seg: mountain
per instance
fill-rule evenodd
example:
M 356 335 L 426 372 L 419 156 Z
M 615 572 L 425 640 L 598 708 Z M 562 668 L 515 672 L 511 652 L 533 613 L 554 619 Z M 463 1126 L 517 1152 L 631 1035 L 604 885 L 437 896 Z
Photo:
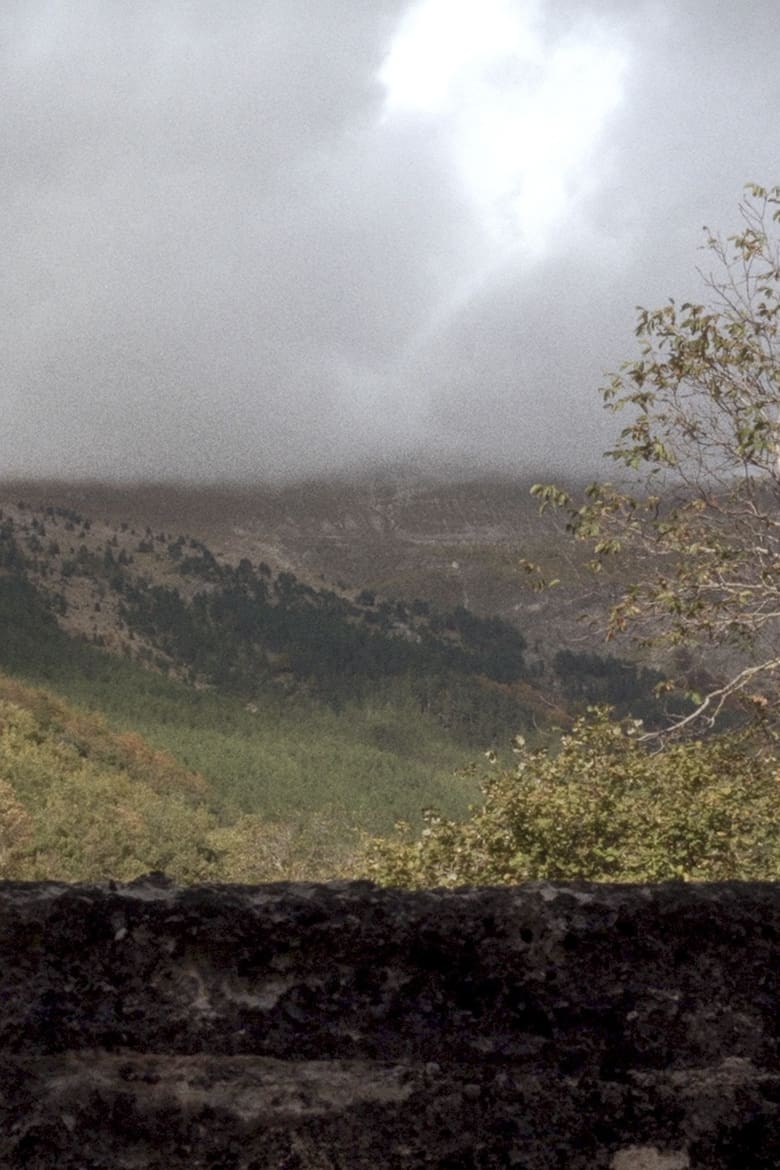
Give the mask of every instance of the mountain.
M 617 589 L 607 575 L 595 579 L 585 570 L 583 553 L 546 518 L 541 518 L 526 481 L 497 478 L 454 480 L 403 472 L 306 482 L 285 486 L 220 486 L 11 483 L 0 486 L 0 505 L 16 523 L 28 523 L 52 510 L 58 527 L 70 533 L 60 544 L 72 559 L 84 543 L 90 552 L 112 540 L 114 550 L 139 559 L 138 542 L 150 540 L 156 553 L 183 537 L 202 541 L 218 559 L 237 566 L 243 557 L 276 573 L 293 572 L 302 582 L 353 597 L 366 588 L 384 599 L 424 600 L 445 611 L 461 606 L 478 616 L 496 616 L 518 627 L 528 639 L 530 655 L 550 659 L 558 648 L 598 651 L 606 610 Z M 68 624 L 82 632 L 110 637 L 113 624 L 110 611 L 102 620 L 81 605 L 73 589 L 64 590 L 72 604 Z M 543 594 L 535 593 L 520 564 L 524 559 L 540 562 L 562 582 L 559 587 Z M 144 569 L 156 579 L 166 571 L 160 561 L 147 560 Z M 68 512 L 91 521 L 88 530 L 82 523 L 67 531 Z M 27 503 L 26 517 L 15 507 L 20 500 Z
M 28 729 L 30 742 L 42 744 L 34 764 L 58 810 L 84 806 L 57 838 L 64 855 L 51 872 L 127 874 L 136 862 L 132 835 L 125 832 L 112 863 L 97 845 L 88 857 L 79 850 L 79 823 L 86 817 L 99 844 L 101 817 L 133 826 L 155 868 L 156 823 L 185 826 L 190 852 L 168 863 L 179 871 L 248 879 L 341 874 L 363 834 L 387 833 L 398 820 L 416 822 L 423 806 L 460 817 L 479 793 L 474 757 L 489 749 L 508 756 L 511 737 L 520 730 L 533 742 L 547 742 L 591 701 L 606 702 L 655 722 L 663 717 L 652 690 L 660 675 L 646 666 L 603 655 L 596 633 L 577 619 L 583 608 L 602 620 L 614 581 L 585 592 L 586 573 L 572 550 L 541 521 L 525 485 L 499 480 L 449 482 L 406 475 L 387 476 L 282 487 L 237 487 L 16 483 L 0 487 L 0 667 L 17 687 L 20 679 L 42 687 L 51 711 L 64 699 L 105 719 L 107 734 L 139 736 L 144 760 L 160 752 L 202 784 L 200 804 L 159 805 L 150 771 L 130 805 L 120 739 L 116 775 L 87 762 L 71 797 L 62 796 L 67 777 L 57 774 L 60 733 Z M 534 594 L 519 565 L 527 556 L 564 582 L 549 594 Z M 47 825 L 29 793 L 12 790 L 8 807 Z M 13 713 L 0 729 L 2 746 L 24 718 Z M 25 856 L 29 872 L 35 856 L 53 856 L 34 843 Z M 90 785 L 104 794 L 92 809 Z
M 470 743 L 484 745 L 519 727 L 546 721 L 563 700 L 608 701 L 619 705 L 647 696 L 657 663 L 630 664 L 603 653 L 601 633 L 620 582 L 605 572 L 594 578 L 585 567 L 583 551 L 539 514 L 527 483 L 502 478 L 455 480 L 399 472 L 280 486 L 219 486 L 14 483 L 0 486 L 5 571 L 21 573 L 55 616 L 62 631 L 199 685 L 216 683 L 252 699 L 254 690 L 269 683 L 334 701 L 361 697 L 387 678 L 413 678 L 417 701 Z M 561 579 L 558 587 L 537 593 L 523 568 L 524 559 L 541 563 L 546 575 Z M 654 714 L 645 700 L 641 715 Z

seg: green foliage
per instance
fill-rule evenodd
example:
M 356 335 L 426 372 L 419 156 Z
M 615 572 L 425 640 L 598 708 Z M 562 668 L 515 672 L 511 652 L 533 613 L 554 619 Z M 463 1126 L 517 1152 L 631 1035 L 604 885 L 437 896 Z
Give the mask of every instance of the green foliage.
M 67 659 L 74 648 L 73 640 L 68 638 L 59 628 L 52 607 L 48 606 L 28 581 L 16 574 L 8 576 L 0 576 L 0 667 L 16 671 L 60 659 Z
M 484 749 L 498 744 L 506 739 L 508 729 L 520 726 L 531 728 L 535 721 L 535 712 L 521 684 L 513 685 L 499 683 L 490 678 L 427 673 L 410 677 L 409 687 L 421 713 L 431 717 L 453 736 L 470 747 Z
M 339 820 L 323 810 L 307 820 L 269 821 L 254 815 L 244 815 L 228 826 L 212 831 L 208 840 L 219 853 L 223 871 L 229 874 L 231 881 L 249 883 L 273 880 L 302 881 L 327 880 L 348 869 L 351 862 L 351 847 L 345 840 Z
M 609 705 L 619 717 L 631 716 L 641 719 L 649 728 L 659 729 L 667 725 L 670 713 L 681 714 L 685 708 L 678 696 L 661 698 L 657 692 L 659 688 L 663 689 L 665 677 L 661 672 L 643 667 L 611 655 L 561 650 L 553 658 L 552 667 L 568 705 L 572 710 L 581 712 L 586 706 Z
M 37 686 L 45 685 L 85 708 L 101 712 L 127 748 L 137 731 L 157 757 L 143 778 L 154 788 L 166 771 L 161 753 L 165 751 L 205 778 L 208 787 L 201 797 L 220 827 L 229 827 L 240 814 L 261 817 L 290 871 L 299 873 L 306 857 L 314 864 L 315 852 L 310 842 L 321 836 L 331 854 L 329 876 L 334 876 L 358 832 L 388 832 L 397 819 L 415 816 L 419 808 L 433 801 L 453 815 L 462 814 L 476 790 L 472 781 L 452 773 L 464 761 L 464 750 L 440 727 L 436 715 L 423 711 L 407 680 L 385 680 L 375 686 L 371 697 L 346 703 L 337 711 L 302 695 L 285 696 L 277 687 L 259 691 L 251 704 L 213 689 L 201 689 L 144 669 L 140 664 L 101 652 L 64 634 L 31 586 L 23 581 L 0 578 L 0 623 L 7 614 L 8 634 L 0 640 L 0 664 Z M 124 766 L 137 776 L 139 748 L 126 757 Z M 331 826 L 322 837 L 323 818 Z M 279 876 L 275 867 L 266 876 Z
M 397 819 L 413 816 L 427 803 L 434 801 L 459 816 L 476 793 L 474 783 L 452 773 L 464 760 L 464 751 L 429 719 L 416 711 L 412 700 L 391 686 L 368 702 L 347 704 L 338 712 L 298 697 L 288 701 L 272 696 L 262 697 L 247 710 L 241 703 L 216 692 L 196 691 L 164 680 L 147 696 L 123 686 L 109 715 L 118 722 L 131 720 L 149 742 L 165 747 L 209 780 L 213 804 L 231 818 L 237 811 L 291 824 L 315 823 L 324 814 L 339 825 L 342 843 L 353 841 L 356 830 L 386 833 Z
M 0 524 L 0 570 L 18 570 L 22 568 L 24 559 L 15 537 L 13 525 L 9 520 Z
M 359 832 L 387 830 L 397 817 L 410 814 L 433 795 L 454 811 L 466 808 L 466 784 L 452 783 L 446 743 L 435 741 L 414 742 L 416 725 L 394 720 L 392 708 L 358 712 L 346 726 L 332 713 L 305 723 L 287 714 L 273 736 L 274 714 L 248 713 L 220 697 L 195 693 L 202 701 L 195 709 L 186 705 L 187 690 L 161 680 L 148 709 L 177 722 L 150 724 L 154 733 L 211 768 L 213 784 L 166 748 L 156 747 L 136 732 L 116 732 L 99 716 L 85 714 L 42 689 L 33 689 L 0 674 L 0 878 L 82 880 L 108 878 L 127 880 L 149 870 L 162 869 L 180 881 L 254 881 L 331 878 L 347 870 Z M 360 742 L 373 730 L 392 740 L 392 750 Z
M 407 678 L 435 680 L 436 692 L 451 691 L 446 726 L 471 744 L 481 728 L 478 718 L 454 722 L 452 715 L 462 707 L 457 698 L 467 688 L 484 708 L 488 692 L 478 684 L 479 677 L 508 685 L 525 677 L 525 639 L 515 628 L 498 618 L 480 618 L 461 606 L 451 613 L 430 615 L 430 607 L 418 600 L 408 609 L 403 603 L 384 601 L 375 609 L 375 596 L 365 590 L 354 603 L 330 590 L 311 588 L 286 571 L 271 583 L 245 559 L 237 568 L 218 564 L 205 547 L 199 544 L 201 570 L 212 587 L 189 598 L 176 587 L 126 579 L 121 584 L 121 617 L 131 629 L 164 653 L 171 661 L 220 688 L 250 698 L 281 677 L 286 685 L 314 694 L 337 709 L 370 696 L 388 679 L 398 680 L 402 690 Z M 508 717 L 500 729 L 505 734 L 523 718 L 518 704 L 503 703 Z
M 82 715 L 45 692 L 28 690 L 13 680 L 0 676 L 0 859 L 3 877 L 75 880 L 108 877 L 128 879 L 148 869 L 163 869 L 182 880 L 199 880 L 218 875 L 217 856 L 207 839 L 217 823 L 203 801 L 207 784 L 178 763 L 167 753 L 154 751 L 137 736 L 114 736 L 99 719 Z
M 780 876 L 780 768 L 777 760 L 755 750 L 746 733 L 666 746 L 653 751 L 641 737 L 641 724 L 634 720 L 614 721 L 606 709 L 597 709 L 580 719 L 555 753 L 547 749 L 531 751 L 520 741 L 516 742 L 517 766 L 512 770 L 497 769 L 482 783 L 483 801 L 464 822 L 448 819 L 436 812 L 427 811 L 421 836 L 414 840 L 406 826 L 393 839 L 372 841 L 359 869 L 385 884 L 411 887 L 516 882 L 539 879 L 646 882 L 669 880 L 777 880 Z

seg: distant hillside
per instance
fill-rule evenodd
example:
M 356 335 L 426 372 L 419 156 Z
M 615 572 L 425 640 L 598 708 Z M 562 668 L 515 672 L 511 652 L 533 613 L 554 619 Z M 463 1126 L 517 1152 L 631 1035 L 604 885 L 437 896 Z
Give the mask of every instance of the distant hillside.
M 208 838 L 217 828 L 216 818 L 206 807 L 207 785 L 203 777 L 180 765 L 170 753 L 153 749 L 138 734 L 113 735 L 102 720 L 82 714 L 43 690 L 29 688 L 0 673 L 0 877 L 74 879 L 109 876 L 126 879 L 145 869 L 166 869 L 190 880 L 207 878 L 219 870 L 219 859 Z
M 159 869 L 180 881 L 257 881 L 331 878 L 346 871 L 359 828 L 388 831 L 393 820 L 372 818 L 357 786 L 353 790 L 349 817 L 332 803 L 332 789 L 320 778 L 319 791 L 309 793 L 308 801 L 295 792 L 286 816 L 268 815 L 268 791 L 253 790 L 251 762 L 264 748 L 273 760 L 285 736 L 253 736 L 250 727 L 240 728 L 240 714 L 228 706 L 200 708 L 200 731 L 185 735 L 189 705 L 178 697 L 179 746 L 186 753 L 200 754 L 208 766 L 208 740 L 218 734 L 221 754 L 243 754 L 246 807 L 225 803 L 220 770 L 212 767 L 213 782 L 135 732 L 112 732 L 104 718 L 70 706 L 47 689 L 29 687 L 0 672 L 0 879 L 125 880 Z M 307 728 L 298 728 L 298 739 L 316 755 L 317 747 Z M 417 798 L 441 799 L 444 794 L 433 782 Z M 288 764 L 277 784 L 295 786 L 296 776 Z M 129 716 L 139 709 L 132 691 L 124 687 Z M 164 682 L 156 698 L 169 703 L 175 695 Z M 386 797 L 392 805 L 394 776 L 388 772 Z M 452 810 L 466 811 L 463 799 L 448 802 Z M 417 809 L 417 801 L 402 807 L 407 816 Z M 212 725 L 213 716 L 221 717 L 221 732 Z M 286 728 L 288 751 L 292 746 L 291 728 Z M 342 778 L 347 786 L 356 780 L 350 773 Z M 405 779 L 416 777 L 413 764 Z
M 458 730 L 490 742 L 504 727 L 524 721 L 512 685 L 528 681 L 524 639 L 517 629 L 496 618 L 480 618 L 462 606 L 442 614 L 422 600 L 390 602 L 363 588 L 355 596 L 302 583 L 292 572 L 274 573 L 264 561 L 254 565 L 245 557 L 236 564 L 216 555 L 199 539 L 145 528 L 142 532 L 125 522 L 115 527 L 58 504 L 37 509 L 22 500 L 4 506 L 0 518 L 0 573 L 6 608 L 22 606 L 22 584 L 49 613 L 37 627 L 50 638 L 53 617 L 62 630 L 110 652 L 119 653 L 197 685 L 211 684 L 253 700 L 269 685 L 339 703 L 360 698 L 382 681 L 394 678 L 414 679 L 420 709 L 437 711 Z
M 499 477 L 456 481 L 402 471 L 358 478 L 307 482 L 286 486 L 218 486 L 9 483 L 0 486 L 0 499 L 9 512 L 20 498 L 39 514 L 54 506 L 89 518 L 98 538 L 113 539 L 131 556 L 149 528 L 156 550 L 184 535 L 202 541 L 218 558 L 236 566 L 243 559 L 269 566 L 274 574 L 291 571 L 301 582 L 318 588 L 325 586 L 353 598 L 365 588 L 388 600 L 424 600 L 445 611 L 461 606 L 480 616 L 497 616 L 517 626 L 527 638 L 529 657 L 550 658 L 560 649 L 599 650 L 606 610 L 617 589 L 606 574 L 597 580 L 583 568 L 583 555 L 539 510 L 529 493 L 530 482 Z M 521 565 L 523 558 L 540 562 L 562 582 L 558 588 L 541 595 L 533 591 Z
M 508 755 L 511 736 L 522 730 L 532 742 L 547 742 L 594 700 L 660 723 L 664 715 L 653 693 L 657 672 L 559 639 L 566 622 L 557 620 L 554 638 L 542 633 L 548 620 L 511 566 L 516 551 L 492 491 L 467 484 L 450 501 L 423 486 L 393 491 L 369 507 L 355 484 L 318 494 L 311 488 L 261 493 L 69 487 L 30 485 L 0 498 L 0 668 L 15 676 L 0 687 L 9 706 L 1 728 L 8 788 L 0 792 L 0 814 L 22 850 L 8 855 L 13 875 L 124 876 L 150 868 L 167 868 L 183 878 L 331 876 L 344 871 L 362 833 L 387 833 L 398 820 L 415 822 L 425 806 L 459 817 L 479 791 L 473 761 L 489 748 Z M 526 598 L 526 623 L 510 622 L 473 604 L 471 582 L 487 597 L 503 572 L 506 588 Z M 317 551 L 349 550 L 365 579 L 330 581 Z M 380 589 L 393 559 L 422 567 L 409 594 Z M 451 606 L 423 595 L 439 571 L 462 574 Z M 526 504 L 525 555 L 553 558 Z M 51 688 L 30 698 L 19 679 Z M 102 713 L 105 723 L 90 724 L 82 709 Z M 67 711 L 55 693 L 83 708 Z
M 661 713 L 648 694 L 659 675 L 599 654 L 574 608 L 575 583 L 585 578 L 566 545 L 542 541 L 541 523 L 525 486 L 496 481 L 446 485 L 421 482 L 334 483 L 273 490 L 77 487 L 26 485 L 26 493 L 6 491 L 0 512 L 0 571 L 33 587 L 66 633 L 198 685 L 215 685 L 252 701 L 268 686 L 338 704 L 363 698 L 392 679 L 410 689 L 415 704 L 469 745 L 485 747 L 507 739 L 514 731 L 566 720 L 561 703 L 605 701 L 655 720 Z M 539 596 L 530 589 L 519 563 L 525 554 L 564 574 L 568 556 L 568 584 Z M 471 598 L 502 591 L 525 600 L 511 605 L 512 621 L 489 613 Z M 406 578 L 410 589 L 435 584 L 444 573 L 446 597 L 458 581 L 452 609 L 422 592 L 389 592 Z M 356 583 L 314 572 L 336 554 L 366 576 Z M 163 523 L 167 515 L 209 532 L 214 544 Z M 609 582 L 594 608 L 603 617 Z M 88 515 L 75 502 L 97 509 Z M 143 521 L 146 507 L 154 523 Z

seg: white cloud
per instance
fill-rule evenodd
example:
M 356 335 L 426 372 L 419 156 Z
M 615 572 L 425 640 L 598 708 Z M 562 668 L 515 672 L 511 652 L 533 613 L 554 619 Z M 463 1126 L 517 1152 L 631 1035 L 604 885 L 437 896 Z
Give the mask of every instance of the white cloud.
M 620 103 L 629 56 L 622 41 L 588 14 L 572 29 L 551 36 L 544 23 L 544 6 L 536 0 L 421 0 L 402 22 L 379 76 L 386 89 L 385 118 L 418 115 L 445 120 L 455 163 L 492 248 L 504 250 L 517 246 L 533 254 L 543 253 L 557 227 L 579 195 L 587 191 L 594 174 L 593 150 L 608 118 Z

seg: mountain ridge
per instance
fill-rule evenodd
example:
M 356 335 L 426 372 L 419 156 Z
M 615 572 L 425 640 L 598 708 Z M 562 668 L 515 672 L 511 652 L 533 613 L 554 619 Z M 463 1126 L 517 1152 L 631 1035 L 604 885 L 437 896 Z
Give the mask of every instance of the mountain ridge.
M 480 616 L 496 615 L 522 629 L 535 626 L 531 642 L 538 657 L 551 657 L 558 649 L 578 646 L 591 651 L 600 646 L 607 609 L 616 592 L 607 574 L 596 580 L 584 569 L 585 554 L 543 517 L 529 494 L 530 480 L 496 476 L 458 481 L 408 474 L 307 482 L 284 485 L 214 485 L 69 483 L 9 481 L 0 485 L 0 504 L 13 516 L 16 501 L 25 500 L 36 513 L 52 507 L 70 509 L 105 527 L 104 540 L 121 534 L 124 526 L 175 540 L 182 534 L 202 540 L 219 557 L 235 565 L 243 558 L 268 565 L 276 572 L 292 572 L 307 583 L 349 594 L 367 587 L 390 599 L 423 599 L 445 609 L 462 605 Z M 521 565 L 524 559 L 542 562 L 562 583 L 556 590 L 536 593 Z

